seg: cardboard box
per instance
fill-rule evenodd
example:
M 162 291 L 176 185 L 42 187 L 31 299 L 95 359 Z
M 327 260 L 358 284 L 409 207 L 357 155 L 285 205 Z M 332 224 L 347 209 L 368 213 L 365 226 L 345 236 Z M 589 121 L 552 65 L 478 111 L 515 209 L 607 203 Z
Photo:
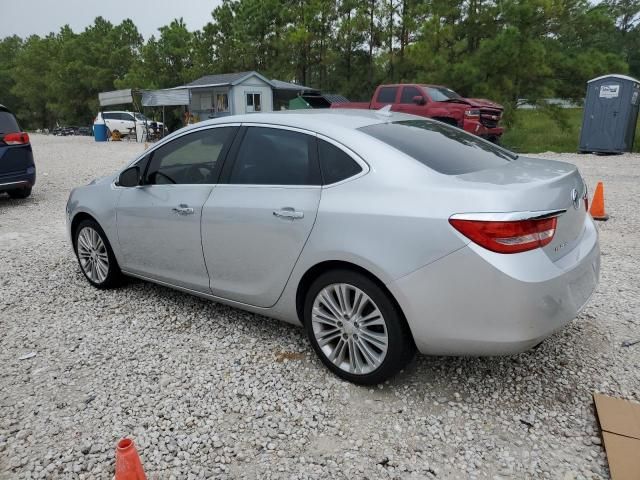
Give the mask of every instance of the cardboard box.
M 612 480 L 640 480 L 640 404 L 599 394 L 594 394 L 594 399 L 606 450 Z

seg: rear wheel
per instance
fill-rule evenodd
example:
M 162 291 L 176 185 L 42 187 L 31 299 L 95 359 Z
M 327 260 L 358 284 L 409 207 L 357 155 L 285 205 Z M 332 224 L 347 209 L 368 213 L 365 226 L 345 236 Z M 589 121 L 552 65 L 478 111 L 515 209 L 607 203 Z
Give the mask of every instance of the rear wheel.
M 32 187 L 26 187 L 20 189 L 10 190 L 7 192 L 10 197 L 16 199 L 24 199 L 30 196 L 32 191 Z
M 348 270 L 335 270 L 323 274 L 313 282 L 307 294 L 304 308 L 305 326 L 312 346 L 324 364 L 334 373 L 344 379 L 355 383 L 367 385 L 381 383 L 394 375 L 404 367 L 415 355 L 415 347 L 406 323 L 388 294 L 367 276 Z
M 84 220 L 77 227 L 74 234 L 74 242 L 76 254 L 80 267 L 84 275 L 93 286 L 103 289 L 115 286 L 120 283 L 122 275 L 110 245 L 103 231 L 95 221 L 91 220 Z

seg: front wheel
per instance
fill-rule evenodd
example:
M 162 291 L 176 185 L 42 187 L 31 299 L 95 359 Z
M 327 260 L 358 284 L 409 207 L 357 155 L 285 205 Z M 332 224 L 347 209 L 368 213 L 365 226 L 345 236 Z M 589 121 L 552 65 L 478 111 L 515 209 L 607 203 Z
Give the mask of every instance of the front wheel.
M 304 309 L 305 326 L 312 346 L 324 364 L 334 373 L 344 379 L 357 384 L 369 385 L 381 383 L 399 372 L 415 355 L 415 346 L 405 321 L 398 309 L 387 293 L 368 277 L 359 273 L 348 270 L 335 270 L 323 274 L 313 282 L 307 294 Z
M 84 275 L 91 284 L 96 287 L 102 289 L 113 287 L 120 283 L 122 275 L 110 245 L 101 227 L 94 220 L 84 220 L 78 226 L 75 231 L 74 238 L 74 242 L 77 258 L 81 269 Z

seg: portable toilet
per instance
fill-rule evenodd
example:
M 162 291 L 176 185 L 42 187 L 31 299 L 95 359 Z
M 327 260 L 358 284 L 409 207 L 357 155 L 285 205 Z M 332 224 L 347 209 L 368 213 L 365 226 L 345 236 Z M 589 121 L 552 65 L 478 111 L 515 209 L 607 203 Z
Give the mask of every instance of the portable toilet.
M 640 100 L 640 81 L 625 75 L 612 74 L 595 78 L 587 82 L 587 89 L 579 147 L 580 153 L 619 153 L 632 151 Z

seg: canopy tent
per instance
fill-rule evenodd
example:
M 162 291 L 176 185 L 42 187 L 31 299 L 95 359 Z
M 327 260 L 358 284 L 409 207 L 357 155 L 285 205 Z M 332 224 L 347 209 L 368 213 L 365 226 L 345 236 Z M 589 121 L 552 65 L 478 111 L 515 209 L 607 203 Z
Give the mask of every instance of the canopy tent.
M 141 90 L 142 100 L 142 105 L 151 107 L 166 106 L 184 106 L 190 104 L 189 90 L 185 88 L 177 88 L 173 89 L 151 90 Z
M 170 89 L 148 90 L 129 89 L 119 90 L 99 93 L 99 103 L 101 108 L 109 106 L 120 105 L 133 104 L 134 110 L 138 111 L 143 109 L 140 107 L 162 107 L 162 125 L 163 123 L 162 135 L 164 135 L 166 125 L 165 120 L 165 107 L 169 106 L 173 107 L 178 106 L 188 106 L 190 102 L 190 93 L 188 89 L 184 88 L 174 88 Z M 138 137 L 138 130 L 136 126 L 136 137 Z
M 128 89 L 104 92 L 99 93 L 99 102 L 101 107 L 117 105 L 131 104 L 135 104 L 135 96 L 141 96 L 141 102 L 142 106 L 154 107 L 171 106 L 180 106 L 189 105 L 190 100 L 189 95 L 189 90 L 185 88 L 173 88 L 171 89 L 147 90 L 142 90 Z
M 131 89 L 123 89 L 125 90 L 120 90 L 104 92 L 99 92 L 99 103 L 101 107 L 107 106 L 127 104 L 134 103 L 133 95 L 134 91 Z

